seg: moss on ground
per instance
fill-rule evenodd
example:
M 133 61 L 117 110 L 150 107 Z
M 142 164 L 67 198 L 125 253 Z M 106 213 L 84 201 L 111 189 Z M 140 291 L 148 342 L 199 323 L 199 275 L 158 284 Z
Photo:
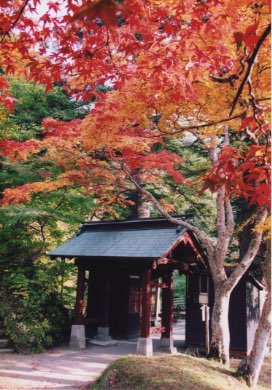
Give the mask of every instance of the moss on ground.
M 130 356 L 117 359 L 106 369 L 98 380 L 91 385 L 90 390 L 191 390 L 247 390 L 249 389 L 243 380 L 236 377 L 234 369 L 228 370 L 214 361 L 182 354 L 174 356 L 161 356 L 149 358 L 141 357 L 134 357 Z M 261 385 L 256 388 L 259 390 L 270 389 L 269 386 Z

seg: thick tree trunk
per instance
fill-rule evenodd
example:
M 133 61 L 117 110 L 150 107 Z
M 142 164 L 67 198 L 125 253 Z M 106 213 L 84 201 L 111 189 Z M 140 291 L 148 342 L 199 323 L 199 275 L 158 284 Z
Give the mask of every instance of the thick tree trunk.
M 246 360 L 241 361 L 240 365 L 238 370 L 240 374 L 244 376 L 251 387 L 255 387 L 258 381 L 260 372 L 263 362 L 271 330 L 271 281 L 270 277 L 271 273 L 271 244 L 270 240 L 267 240 L 267 249 L 265 261 L 263 268 L 264 278 L 267 285 L 267 293 L 265 301 L 263 307 L 260 320 L 259 321 L 259 325 L 256 331 L 252 350 L 249 356 Z
M 143 194 L 138 194 L 137 214 L 138 218 L 150 218 L 150 208 L 151 204 L 141 195 Z
M 256 332 L 254 342 L 253 348 L 246 363 L 244 367 L 244 372 L 249 385 L 252 387 L 256 386 L 265 355 L 266 349 L 270 335 L 271 327 L 270 323 L 271 311 L 271 298 L 269 293 L 268 293 L 263 307 L 262 314 L 260 319 L 259 326 Z
M 224 365 L 229 365 L 229 352 L 230 338 L 228 317 L 229 309 L 230 291 L 226 292 L 224 288 L 220 283 L 214 285 L 215 293 L 214 304 L 212 314 L 212 334 L 210 350 L 210 356 L 218 358 Z
M 141 195 L 145 196 L 146 200 L 152 202 L 158 211 L 170 222 L 186 228 L 196 235 L 199 240 L 205 245 L 208 255 L 208 260 L 212 276 L 214 283 L 215 295 L 212 319 L 212 335 L 210 353 L 211 356 L 219 357 L 222 363 L 229 365 L 229 349 L 230 339 L 228 318 L 230 294 L 249 267 L 254 259 L 259 249 L 262 239 L 263 232 L 259 229 L 255 229 L 247 249 L 244 255 L 233 271 L 230 276 L 227 277 L 224 266 L 224 261 L 229 248 L 230 241 L 233 234 L 235 225 L 233 211 L 231 203 L 226 194 L 225 187 L 220 188 L 218 192 L 216 201 L 217 215 L 216 225 L 218 234 L 216 238 L 209 236 L 202 230 L 184 220 L 173 217 L 165 211 L 156 198 L 148 191 L 142 188 L 138 180 L 129 171 L 126 167 L 122 167 L 124 171 Z M 264 222 L 267 216 L 267 210 L 265 206 L 258 213 L 254 226 L 261 226 Z M 210 153 L 213 163 L 217 162 L 216 148 L 211 148 Z M 228 135 L 226 131 L 226 138 L 228 141 Z

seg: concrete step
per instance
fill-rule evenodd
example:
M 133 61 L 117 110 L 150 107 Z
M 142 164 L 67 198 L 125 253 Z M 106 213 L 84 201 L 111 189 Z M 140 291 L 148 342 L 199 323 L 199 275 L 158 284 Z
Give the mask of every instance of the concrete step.
M 5 348 L 9 346 L 9 340 L 7 339 L 0 339 L 0 349 L 3 348 Z
M 10 348 L 4 348 L 0 349 L 0 354 L 9 353 L 13 353 L 14 351 L 14 349 Z

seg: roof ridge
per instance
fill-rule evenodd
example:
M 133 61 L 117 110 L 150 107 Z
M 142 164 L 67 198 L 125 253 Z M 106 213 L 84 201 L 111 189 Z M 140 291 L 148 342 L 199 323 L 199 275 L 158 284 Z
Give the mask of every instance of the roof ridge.
M 90 225 L 101 225 L 120 224 L 129 224 L 133 223 L 150 222 L 167 222 L 170 224 L 174 225 L 173 223 L 168 220 L 164 217 L 152 217 L 148 218 L 136 218 L 130 219 L 116 220 L 96 221 L 83 221 L 82 224 L 83 226 Z M 185 216 L 177 215 L 179 216 L 173 216 L 174 218 L 179 219 L 186 219 Z

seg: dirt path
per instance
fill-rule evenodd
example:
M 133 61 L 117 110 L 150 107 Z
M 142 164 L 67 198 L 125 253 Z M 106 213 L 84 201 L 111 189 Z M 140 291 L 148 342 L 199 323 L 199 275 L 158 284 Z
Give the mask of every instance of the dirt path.
M 0 389 L 11 390 L 16 390 L 33 389 L 37 390 L 44 389 L 66 389 L 73 390 L 84 389 L 90 383 L 97 379 L 104 369 L 116 358 L 123 355 L 136 354 L 137 339 L 119 340 L 117 345 L 109 347 L 102 347 L 89 344 L 86 349 L 78 351 L 70 350 L 68 346 L 54 349 L 39 354 L 25 355 L 20 355 L 13 353 L 0 355 Z M 156 354 L 159 346 L 159 337 L 153 340 L 154 353 Z
M 72 351 L 68 348 L 59 348 L 39 354 L 27 355 L 8 354 L 0 356 L 0 389 L 11 390 L 33 389 L 37 390 L 42 389 L 81 389 L 97 378 L 100 374 L 108 365 L 112 361 L 118 356 L 124 354 L 129 353 L 125 345 L 121 345 L 114 350 L 110 348 L 92 347 L 88 347 L 88 349 L 79 351 Z
M 101 347 L 89 345 L 87 349 L 79 351 L 72 351 L 67 347 L 57 348 L 40 354 L 26 355 L 8 354 L 0 355 L 0 390 L 49 389 L 70 390 L 89 389 L 89 384 L 94 381 L 111 362 L 120 355 L 136 354 L 136 340 L 131 341 L 119 341 L 117 346 L 107 347 Z M 269 389 L 271 381 L 270 359 L 267 359 L 261 373 L 260 382 L 264 387 Z M 159 340 L 154 339 L 153 344 L 155 355 L 159 344 Z M 236 367 L 239 361 L 234 359 L 231 366 Z
M 37 390 L 44 389 L 63 389 L 76 390 L 85 388 L 89 383 L 93 382 L 112 361 L 121 355 L 136 354 L 137 339 L 127 341 L 123 340 L 118 342 L 117 346 L 107 347 L 101 347 L 93 345 L 88 345 L 87 349 L 79 351 L 70 350 L 68 347 L 56 348 L 40 354 L 26 355 L 8 354 L 0 355 L 0 389 L 11 390 L 16 390 L 33 389 Z M 185 336 L 185 321 L 180 321 L 174 325 L 174 335 L 177 347 L 181 346 L 184 342 Z M 159 335 L 153 337 L 153 342 L 154 354 L 158 350 L 159 344 Z

